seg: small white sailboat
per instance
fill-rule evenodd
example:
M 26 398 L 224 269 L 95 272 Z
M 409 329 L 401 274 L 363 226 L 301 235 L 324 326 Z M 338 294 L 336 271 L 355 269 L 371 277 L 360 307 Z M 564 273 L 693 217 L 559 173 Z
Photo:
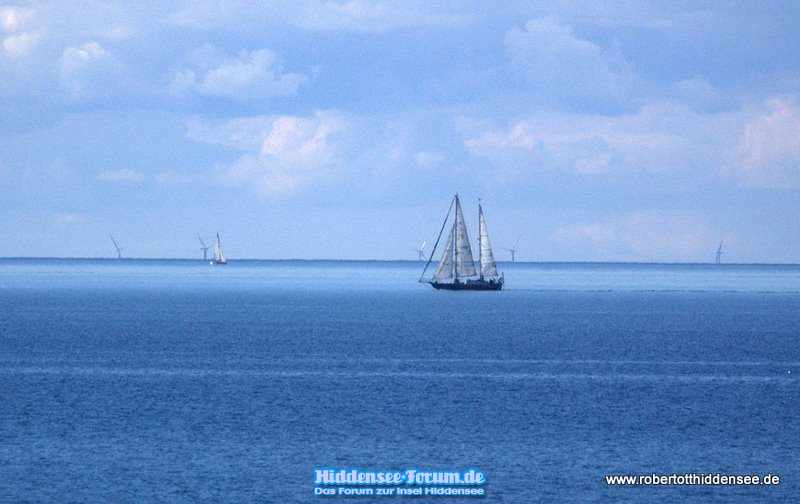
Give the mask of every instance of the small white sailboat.
M 214 256 L 210 263 L 210 264 L 215 265 L 221 265 L 228 264 L 222 250 L 219 234 L 218 232 L 216 235 L 216 240 L 214 248 Z
M 420 278 L 420 282 L 430 283 L 434 289 L 455 290 L 501 290 L 504 283 L 504 276 L 498 273 L 489 240 L 488 232 L 481 205 L 479 203 L 479 238 L 478 245 L 480 256 L 479 269 L 476 270 L 468 235 L 458 195 L 456 194 L 451 205 L 429 259 Z M 438 244 L 444 231 L 451 211 L 455 205 L 455 218 L 441 257 L 432 278 L 425 280 L 425 273 L 432 260 Z

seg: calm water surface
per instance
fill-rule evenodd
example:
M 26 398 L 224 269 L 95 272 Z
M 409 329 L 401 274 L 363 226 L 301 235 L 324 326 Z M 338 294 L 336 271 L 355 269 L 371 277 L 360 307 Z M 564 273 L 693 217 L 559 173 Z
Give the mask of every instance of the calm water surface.
M 800 266 L 721 265 L 504 264 L 508 290 L 497 293 L 437 292 L 416 282 L 422 264 L 397 262 L 234 261 L 222 268 L 195 261 L 4 260 L 0 260 L 0 502 L 322 502 L 313 495 L 314 468 L 480 470 L 486 474 L 487 502 L 800 502 L 800 382 Z M 607 486 L 605 474 L 777 474 L 779 486 Z M 437 497 L 432 502 L 459 502 L 457 497 Z

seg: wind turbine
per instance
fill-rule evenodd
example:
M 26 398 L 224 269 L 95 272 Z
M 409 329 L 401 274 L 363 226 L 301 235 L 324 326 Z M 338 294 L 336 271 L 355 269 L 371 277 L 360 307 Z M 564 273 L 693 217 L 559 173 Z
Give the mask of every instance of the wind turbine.
M 201 244 L 201 249 L 203 253 L 203 261 L 207 260 L 207 252 L 211 247 L 206 245 L 203 241 L 198 234 L 197 237 Z
M 722 248 L 723 242 L 721 241 L 718 248 L 716 252 L 715 263 L 717 264 L 721 264 L 721 256 L 723 255 Z
M 112 235 L 109 235 L 113 243 L 118 255 L 118 259 L 122 259 L 121 252 L 124 249 L 120 247 L 119 247 L 117 243 L 114 239 Z
M 414 249 L 418 254 L 418 260 L 420 261 L 424 261 L 425 257 L 423 251 L 427 243 L 426 239 L 418 249 Z
M 511 253 L 511 261 L 515 263 L 515 255 L 518 243 L 521 237 L 521 234 L 516 240 L 511 248 L 503 248 Z

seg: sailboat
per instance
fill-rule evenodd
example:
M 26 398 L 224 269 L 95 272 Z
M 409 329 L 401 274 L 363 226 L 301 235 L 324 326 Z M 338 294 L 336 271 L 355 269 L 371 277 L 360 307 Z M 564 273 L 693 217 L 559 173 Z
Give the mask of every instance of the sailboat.
M 216 235 L 216 240 L 214 248 L 214 256 L 210 264 L 215 265 L 221 265 L 228 264 L 222 250 L 219 234 L 218 232 Z
M 476 270 L 469 239 L 458 194 L 456 194 L 452 202 L 433 249 L 420 278 L 420 283 L 428 283 L 436 290 L 501 290 L 504 283 L 504 276 L 498 273 L 494 259 L 482 208 L 479 202 L 479 232 L 478 247 L 480 255 L 479 269 Z M 433 258 L 450 216 L 455 206 L 455 217 L 440 260 L 432 278 L 425 280 L 425 274 Z

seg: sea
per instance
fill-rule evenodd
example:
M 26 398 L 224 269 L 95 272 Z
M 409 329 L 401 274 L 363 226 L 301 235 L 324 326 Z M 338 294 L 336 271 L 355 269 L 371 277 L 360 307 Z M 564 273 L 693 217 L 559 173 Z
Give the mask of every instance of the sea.
M 513 503 L 591 502 L 736 503 L 800 502 L 800 269 L 799 265 L 524 263 L 500 263 L 507 287 L 502 292 L 444 292 L 419 283 L 422 262 L 343 261 L 233 261 L 218 267 L 199 260 L 0 259 L 0 503 L 177 503 L 470 502 Z M 483 496 L 324 496 L 315 481 L 317 469 L 376 472 L 439 471 L 483 473 Z M 635 484 L 609 484 L 614 476 L 634 476 Z

